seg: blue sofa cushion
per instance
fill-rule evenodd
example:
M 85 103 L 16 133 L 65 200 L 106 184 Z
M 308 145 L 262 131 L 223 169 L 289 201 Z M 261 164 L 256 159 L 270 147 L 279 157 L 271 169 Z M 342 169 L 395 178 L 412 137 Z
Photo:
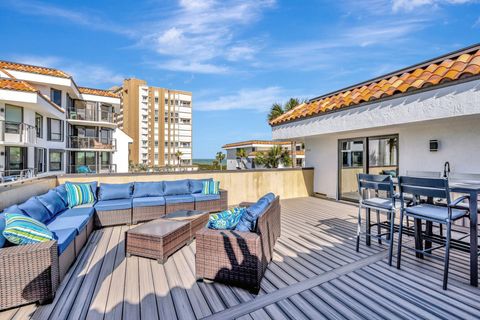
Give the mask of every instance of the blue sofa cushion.
M 191 195 L 194 197 L 195 201 L 196 202 L 203 201 L 220 200 L 220 195 L 218 195 L 208 194 L 208 195 L 200 193 L 195 193 Z
M 63 214 L 56 217 L 46 225 L 51 230 L 57 229 L 56 230 L 65 228 L 70 229 L 72 228 L 76 230 L 77 234 L 84 229 L 88 222 L 90 218 L 88 215 L 68 216 L 64 216 Z
M 18 204 L 18 208 L 22 210 L 26 215 L 40 222 L 44 223 L 51 219 L 53 217 L 52 216 L 48 209 L 35 197 L 32 197 L 25 202 L 19 205 Z
M 258 218 L 265 211 L 269 204 L 267 199 L 260 199 L 259 201 L 247 208 L 247 212 L 242 217 L 236 227 L 236 230 L 248 232 L 246 231 L 254 232 L 256 227 L 256 222 Z
M 133 198 L 132 205 L 134 208 L 137 207 L 143 207 L 160 206 L 164 206 L 166 202 L 165 203 L 165 198 L 162 196 L 158 197 L 147 197 L 137 198 Z
M 121 199 L 130 199 L 132 195 L 133 191 L 133 183 L 117 184 L 108 184 L 102 183 L 100 186 L 98 199 L 101 201 Z
M 77 234 L 77 230 L 74 228 L 60 228 L 61 226 L 58 227 L 61 229 L 49 229 L 53 232 L 54 237 L 57 241 L 58 250 L 58 254 L 61 255 L 74 240 Z
M 203 182 L 206 181 L 213 181 L 213 179 L 211 178 L 209 179 L 191 179 L 189 180 L 190 190 L 191 193 L 200 193 L 202 192 Z
M 194 202 L 194 197 L 191 195 L 172 195 L 168 196 L 165 196 L 165 198 L 166 204 L 183 203 Z
M 133 196 L 134 198 L 153 197 L 160 197 L 164 195 L 164 186 L 163 181 L 159 181 L 161 182 L 135 182 L 134 185 L 134 191 Z
M 94 208 L 98 211 L 107 211 L 118 210 L 131 209 L 132 207 L 132 199 L 116 199 L 114 200 L 107 200 L 99 201 L 95 204 Z
M 268 193 L 261 198 L 259 199 L 265 199 L 267 200 L 269 204 L 275 199 L 275 195 L 274 194 L 270 192 L 271 193 Z
M 2 214 L 0 214 L 0 248 L 4 247 L 6 239 L 5 238 L 3 234 L 3 232 L 5 229 L 6 224 L 5 217 L 5 216 L 2 212 Z
M 4 209 L 3 212 L 6 213 L 24 214 L 26 213 L 24 212 L 19 208 L 17 204 L 15 204 L 9 207 Z
M 52 189 L 47 192 L 47 193 L 37 197 L 38 200 L 48 209 L 52 216 L 54 216 L 66 209 L 66 206 L 60 195 Z
M 95 209 L 92 207 L 77 207 L 69 209 L 68 209 L 61 213 L 60 216 L 67 217 L 84 216 L 91 217 L 94 215 Z
M 190 189 L 189 180 L 185 179 L 184 180 L 170 181 L 164 181 L 164 194 L 167 195 L 177 195 L 190 194 Z
M 97 181 L 94 181 L 90 182 L 84 182 L 90 184 L 92 192 L 94 196 L 95 201 L 96 200 L 99 198 L 97 197 L 98 191 L 98 183 Z M 74 182 L 64 182 L 66 183 L 70 183 L 75 184 Z
M 58 193 L 58 194 L 61 198 L 66 206 L 68 206 L 68 194 L 67 192 L 64 184 L 62 184 L 53 189 L 54 191 Z

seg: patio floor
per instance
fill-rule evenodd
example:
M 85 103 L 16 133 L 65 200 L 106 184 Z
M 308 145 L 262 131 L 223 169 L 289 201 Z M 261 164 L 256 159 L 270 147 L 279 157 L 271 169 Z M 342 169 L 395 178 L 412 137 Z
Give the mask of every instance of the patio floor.
M 453 250 L 450 270 L 449 291 L 442 291 L 443 262 L 431 259 L 419 260 L 409 250 L 403 254 L 401 271 L 387 265 L 387 247 L 372 241 L 370 249 L 362 243 L 360 254 L 355 252 L 356 206 L 310 197 L 282 201 L 282 235 L 275 248 L 274 261 L 269 264 L 258 295 L 252 295 L 248 291 L 216 283 L 195 282 L 194 273 L 195 242 L 177 252 L 163 266 L 152 260 L 136 257 L 124 258 L 124 236 L 127 226 L 108 228 L 96 231 L 61 285 L 52 304 L 40 307 L 30 305 L 0 313 L 0 319 L 196 319 L 208 317 L 215 319 L 319 319 L 324 318 L 373 319 L 422 318 L 435 319 L 478 318 L 480 311 L 480 289 L 468 285 L 468 256 Z

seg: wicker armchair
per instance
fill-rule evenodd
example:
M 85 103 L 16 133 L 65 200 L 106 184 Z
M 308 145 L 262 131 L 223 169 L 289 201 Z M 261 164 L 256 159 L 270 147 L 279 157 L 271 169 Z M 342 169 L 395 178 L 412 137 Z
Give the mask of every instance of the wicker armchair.
M 18 246 L 5 247 L 0 249 L 0 291 L 0 310 L 34 302 L 46 303 L 53 300 L 56 290 L 59 284 L 59 266 L 56 240 L 41 243 Z
M 256 232 L 244 232 L 224 230 L 213 230 L 204 228 L 196 233 L 196 275 L 197 279 L 207 279 L 247 288 L 254 292 L 258 292 L 261 280 L 268 265 L 272 258 L 274 245 L 281 232 L 280 218 L 281 212 L 280 208 L 279 197 L 277 197 L 257 220 L 257 228 Z

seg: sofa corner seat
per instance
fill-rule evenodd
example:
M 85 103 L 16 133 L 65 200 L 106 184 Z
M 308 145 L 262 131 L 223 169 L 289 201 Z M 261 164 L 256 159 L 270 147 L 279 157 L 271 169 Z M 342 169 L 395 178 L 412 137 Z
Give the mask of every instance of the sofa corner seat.
M 165 215 L 166 211 L 166 202 L 164 196 L 149 196 L 145 197 L 134 197 L 132 201 L 132 208 L 133 206 L 132 215 L 132 223 L 135 224 L 146 221 L 157 219 Z
M 166 208 L 166 214 L 174 212 L 180 210 L 194 210 L 195 208 L 194 201 L 194 197 L 190 194 L 179 194 L 175 195 L 167 195 L 165 196 Z
M 126 199 L 100 200 L 94 205 L 95 211 L 95 227 L 104 227 L 109 226 L 120 225 L 124 224 L 129 225 L 132 223 L 132 198 Z

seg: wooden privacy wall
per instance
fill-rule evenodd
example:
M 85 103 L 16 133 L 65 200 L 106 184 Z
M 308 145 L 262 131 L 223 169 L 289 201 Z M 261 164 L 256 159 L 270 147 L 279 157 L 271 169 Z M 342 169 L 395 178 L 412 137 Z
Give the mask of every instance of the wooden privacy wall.
M 100 183 L 118 183 L 171 180 L 212 178 L 219 181 L 222 189 L 228 190 L 229 204 L 237 204 L 243 201 L 255 201 L 260 197 L 269 192 L 273 192 L 282 199 L 302 197 L 306 197 L 313 194 L 313 176 L 314 172 L 313 168 L 291 168 L 287 169 L 244 170 L 238 171 L 207 171 L 175 173 L 141 173 L 94 175 L 64 175 L 57 178 L 59 185 L 66 181 L 77 182 L 84 182 L 96 180 Z
M 50 176 L 41 178 L 25 180 L 17 183 L 9 184 L 0 187 L 0 210 L 1 210 L 14 204 L 18 204 L 25 201 L 32 196 L 42 194 L 53 188 L 57 185 L 57 176 Z

